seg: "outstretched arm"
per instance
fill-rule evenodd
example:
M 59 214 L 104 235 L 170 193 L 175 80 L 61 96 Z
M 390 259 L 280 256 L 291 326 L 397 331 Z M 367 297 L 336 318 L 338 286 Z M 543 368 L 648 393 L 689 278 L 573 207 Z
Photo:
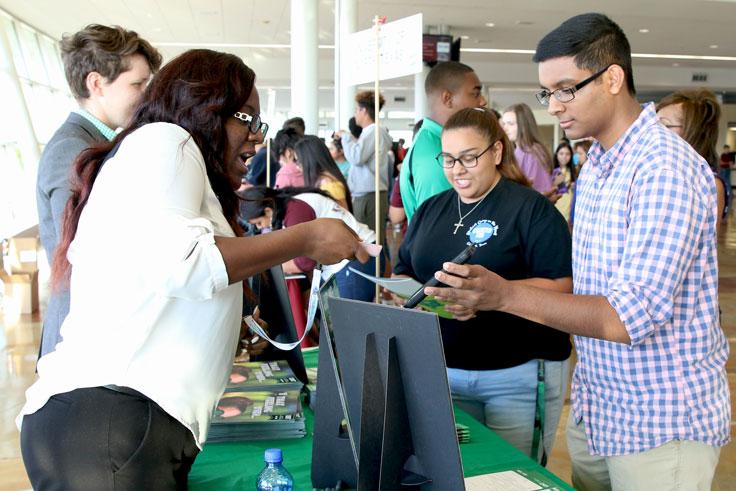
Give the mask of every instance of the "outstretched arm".
M 437 272 L 434 277 L 451 288 L 427 288 L 426 293 L 451 304 L 446 309 L 451 312 L 467 312 L 467 309 L 480 310 L 497 310 L 513 314 L 568 333 L 628 344 L 632 343 L 628 333 L 615 310 L 604 296 L 578 295 L 545 289 L 522 282 L 506 280 L 479 265 L 459 265 L 451 263 L 445 263 L 442 268 L 449 273 Z

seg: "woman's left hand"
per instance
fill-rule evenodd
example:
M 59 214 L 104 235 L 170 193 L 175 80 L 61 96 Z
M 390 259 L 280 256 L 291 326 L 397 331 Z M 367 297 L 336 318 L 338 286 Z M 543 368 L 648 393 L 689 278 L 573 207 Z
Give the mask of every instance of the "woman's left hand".
M 240 362 L 249 361 L 251 357 L 259 355 L 265 350 L 268 345 L 268 341 L 251 332 L 243 320 L 241 322 L 241 328 L 240 345 L 242 348 L 239 355 L 236 356 L 235 361 Z M 258 307 L 256 307 L 252 315 L 253 320 L 266 332 L 268 331 L 268 323 L 264 320 L 260 318 L 260 311 Z

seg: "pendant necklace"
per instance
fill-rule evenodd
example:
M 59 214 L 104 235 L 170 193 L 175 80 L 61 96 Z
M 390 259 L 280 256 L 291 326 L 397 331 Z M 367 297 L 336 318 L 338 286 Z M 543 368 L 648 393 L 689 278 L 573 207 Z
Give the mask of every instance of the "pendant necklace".
M 471 214 L 484 200 L 488 196 L 495 186 L 492 186 L 483 196 L 478 202 L 470 211 L 465 214 L 461 214 L 461 203 L 459 194 L 457 194 L 457 201 L 459 221 L 453 224 L 455 228 L 452 235 L 456 235 L 459 228 L 464 227 L 463 220 Z

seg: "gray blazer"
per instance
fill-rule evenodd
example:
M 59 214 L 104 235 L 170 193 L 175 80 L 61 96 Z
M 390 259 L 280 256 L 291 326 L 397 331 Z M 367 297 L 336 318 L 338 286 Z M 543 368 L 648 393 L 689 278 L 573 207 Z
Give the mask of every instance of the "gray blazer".
M 40 239 L 50 262 L 53 258 L 54 252 L 60 240 L 61 220 L 66 203 L 70 195 L 69 176 L 73 169 L 73 164 L 77 156 L 85 149 L 96 143 L 107 141 L 94 125 L 77 113 L 70 113 L 67 119 L 55 133 L 46 146 L 39 162 L 37 182 L 37 201 Z M 51 292 L 44 318 L 40 353 L 40 357 L 53 351 L 61 338 L 59 331 L 62 323 L 69 311 L 69 290 L 61 290 Z

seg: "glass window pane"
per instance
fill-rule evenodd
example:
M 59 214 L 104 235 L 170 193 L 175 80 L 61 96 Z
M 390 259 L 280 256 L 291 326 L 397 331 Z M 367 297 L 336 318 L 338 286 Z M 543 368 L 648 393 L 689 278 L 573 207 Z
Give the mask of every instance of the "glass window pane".
M 28 72 L 28 77 L 32 80 L 47 85 L 51 85 L 44 66 L 44 61 L 41 54 L 35 33 L 24 26 L 20 25 L 17 29 L 19 43 Z
M 64 73 L 63 66 L 61 62 L 60 55 L 56 44 L 50 39 L 44 36 L 39 36 L 39 40 L 44 64 L 50 81 L 50 85 L 67 93 L 68 88 Z
M 10 45 L 13 56 L 14 64 L 19 77 L 30 78 L 30 75 L 27 69 L 17 35 L 16 23 L 8 21 L 3 21 L 3 25 L 5 26 L 6 32 Z

